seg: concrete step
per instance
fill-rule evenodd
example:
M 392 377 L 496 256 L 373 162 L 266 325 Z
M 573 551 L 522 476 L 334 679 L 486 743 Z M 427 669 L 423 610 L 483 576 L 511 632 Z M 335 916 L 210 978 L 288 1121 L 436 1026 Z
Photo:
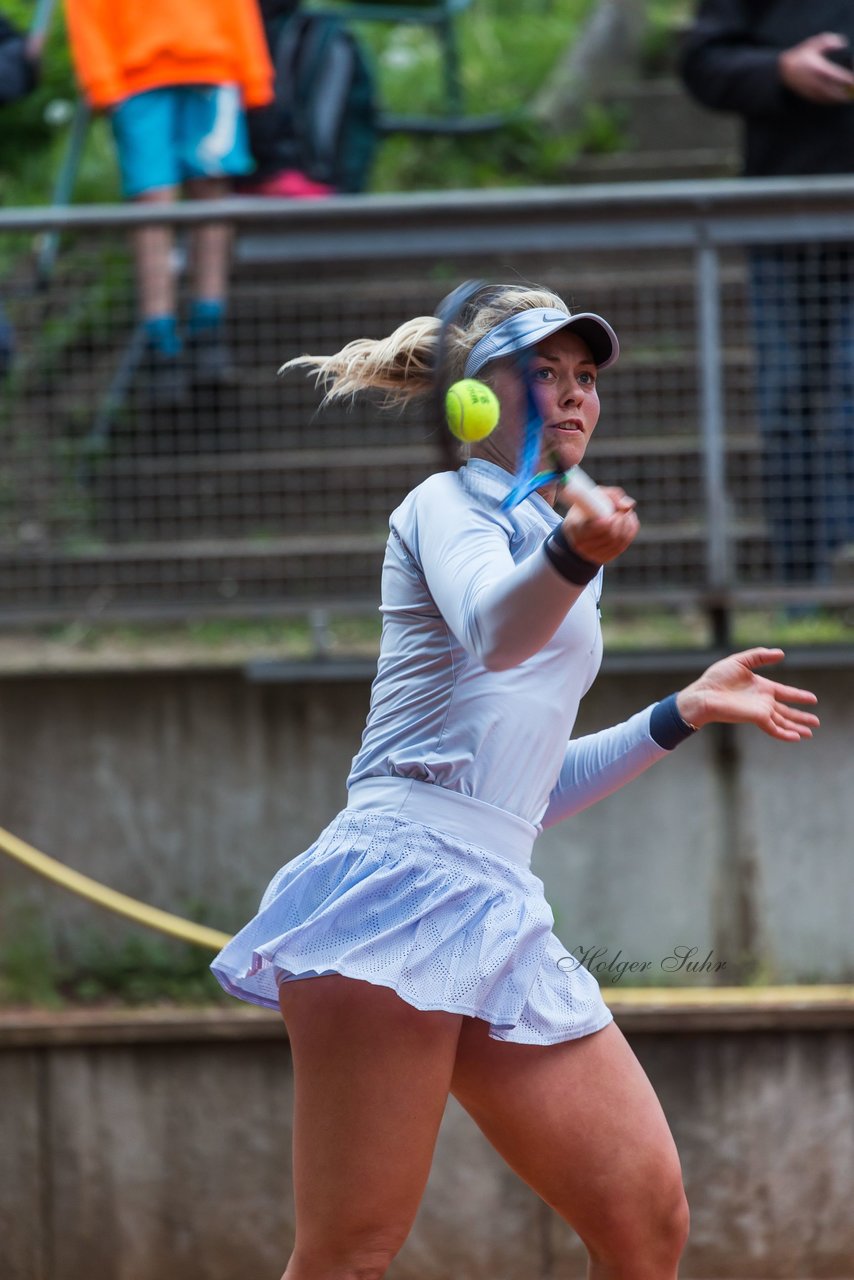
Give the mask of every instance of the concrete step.
M 599 155 L 582 154 L 567 173 L 567 179 L 574 184 L 633 182 L 669 180 L 694 180 L 739 176 L 740 160 L 737 152 L 723 148 L 707 148 L 695 147 L 682 150 L 652 151 L 623 151 Z
M 611 113 L 618 131 L 623 133 L 629 146 L 638 151 L 659 152 L 691 150 L 700 147 L 737 153 L 739 142 L 738 118 L 731 113 L 711 111 L 698 104 L 675 77 L 638 82 L 620 88 L 602 98 L 602 108 Z
M 704 109 L 690 97 L 679 80 L 672 76 L 620 87 L 604 95 L 597 105 L 609 127 L 598 126 L 605 141 L 614 143 L 612 149 L 598 153 L 588 150 L 569 167 L 567 175 L 572 182 L 609 182 L 720 177 L 737 175 L 740 171 L 740 126 L 736 115 Z

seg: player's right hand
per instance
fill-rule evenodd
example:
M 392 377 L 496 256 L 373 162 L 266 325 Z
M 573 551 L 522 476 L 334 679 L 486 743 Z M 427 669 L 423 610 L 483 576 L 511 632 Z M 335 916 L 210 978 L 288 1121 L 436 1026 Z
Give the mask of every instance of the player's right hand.
M 826 56 L 830 51 L 846 49 L 849 44 L 847 38 L 836 33 L 824 32 L 813 36 L 780 54 L 778 62 L 780 76 L 784 84 L 797 95 L 813 102 L 823 104 L 848 103 L 854 96 L 854 71 L 831 60 Z
M 614 505 L 614 513 L 607 517 L 587 517 L 578 506 L 571 506 L 564 520 L 563 527 L 565 536 L 581 557 L 597 564 L 607 564 L 625 551 L 637 535 L 640 525 L 635 510 L 636 502 L 619 487 L 601 486 Z

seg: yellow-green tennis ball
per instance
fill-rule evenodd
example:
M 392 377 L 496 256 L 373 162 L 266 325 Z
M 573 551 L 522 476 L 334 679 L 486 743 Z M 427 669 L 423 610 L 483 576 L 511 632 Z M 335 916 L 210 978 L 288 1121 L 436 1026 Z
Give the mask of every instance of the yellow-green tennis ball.
M 499 401 L 493 391 L 485 384 L 475 379 L 464 379 L 453 384 L 448 390 L 445 401 L 447 421 L 452 434 L 463 442 L 469 443 L 485 439 L 497 426 L 500 413 Z

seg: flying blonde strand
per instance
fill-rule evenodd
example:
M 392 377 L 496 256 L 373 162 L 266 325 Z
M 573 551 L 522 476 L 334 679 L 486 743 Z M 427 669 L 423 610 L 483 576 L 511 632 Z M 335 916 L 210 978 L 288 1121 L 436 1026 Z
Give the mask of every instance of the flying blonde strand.
M 287 361 L 279 368 L 279 375 L 294 369 L 305 369 L 324 390 L 323 405 L 335 400 L 352 399 L 361 392 L 380 391 L 384 393 L 381 403 L 384 407 L 401 406 L 434 390 L 433 377 L 441 321 L 433 316 L 419 316 L 405 322 L 383 339 L 360 338 L 348 343 L 337 353 L 327 356 L 305 354 Z M 468 354 L 477 342 L 496 325 L 512 314 L 529 309 L 556 307 L 569 313 L 565 303 L 551 291 L 534 286 L 507 286 L 498 289 L 462 324 L 452 326 L 448 334 L 448 365 L 451 382 L 461 377 Z M 488 381 L 489 372 L 480 376 Z

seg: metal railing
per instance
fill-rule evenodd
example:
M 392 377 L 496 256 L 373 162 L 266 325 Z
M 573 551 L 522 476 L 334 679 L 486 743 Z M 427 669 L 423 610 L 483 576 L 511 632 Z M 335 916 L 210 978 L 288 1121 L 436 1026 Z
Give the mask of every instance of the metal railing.
M 469 275 L 542 281 L 578 308 L 603 312 L 621 335 L 623 358 L 601 378 L 602 418 L 586 460 L 600 481 L 621 484 L 638 498 L 644 532 L 609 572 L 609 601 L 622 608 L 697 607 L 711 616 L 720 635 L 731 612 L 757 606 L 854 606 L 854 266 L 854 180 L 794 180 L 647 184 L 289 202 L 241 200 L 159 207 L 156 216 L 177 232 L 176 270 L 181 271 L 183 236 L 201 222 L 226 218 L 237 228 L 228 333 L 238 377 L 230 387 L 195 386 L 185 404 L 151 408 L 136 312 L 127 232 L 152 221 L 152 210 L 138 206 L 0 212 L 0 298 L 17 331 L 17 356 L 0 392 L 0 626 L 91 616 L 119 619 L 303 612 L 315 607 L 355 608 L 375 599 L 389 512 L 411 486 L 441 464 L 439 425 L 416 413 L 385 416 L 373 405 L 317 410 L 317 395 L 303 378 L 276 379 L 278 364 L 301 351 L 332 351 L 354 336 L 380 336 L 412 314 L 430 313 L 452 284 Z M 46 287 L 34 265 L 48 233 L 61 234 L 61 251 Z

